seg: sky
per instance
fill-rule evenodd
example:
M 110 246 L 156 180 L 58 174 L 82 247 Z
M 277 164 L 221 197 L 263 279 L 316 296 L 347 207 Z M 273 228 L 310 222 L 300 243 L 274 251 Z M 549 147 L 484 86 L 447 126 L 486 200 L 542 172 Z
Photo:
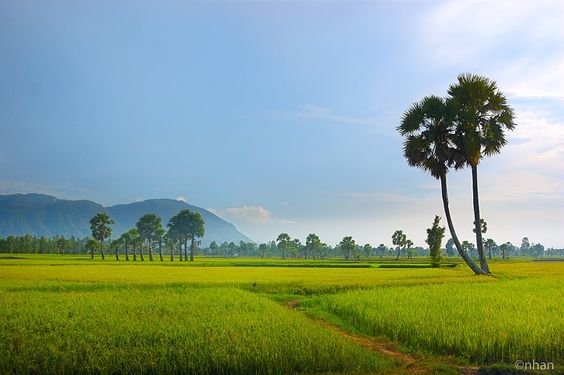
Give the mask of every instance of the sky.
M 359 244 L 390 244 L 393 231 L 401 228 L 416 245 L 425 246 L 426 231 L 436 215 L 443 216 L 439 182 L 422 171 L 408 166 L 402 154 L 402 139 L 396 129 L 409 106 L 427 95 L 444 95 L 460 73 L 469 72 L 493 78 L 515 111 L 517 126 L 502 153 L 482 160 L 478 170 L 482 217 L 488 222 L 487 238 L 519 245 L 523 236 L 546 247 L 564 247 L 564 2 L 543 0 L 457 1 L 251 1 L 95 0 L 0 0 L 0 194 L 40 192 L 66 199 L 89 199 L 108 205 L 154 198 L 173 198 L 214 211 L 255 241 L 269 241 L 283 231 L 304 241 L 308 233 L 317 233 L 325 243 L 334 244 L 350 234 Z M 472 240 L 471 176 L 468 170 L 448 174 L 451 211 L 460 239 Z

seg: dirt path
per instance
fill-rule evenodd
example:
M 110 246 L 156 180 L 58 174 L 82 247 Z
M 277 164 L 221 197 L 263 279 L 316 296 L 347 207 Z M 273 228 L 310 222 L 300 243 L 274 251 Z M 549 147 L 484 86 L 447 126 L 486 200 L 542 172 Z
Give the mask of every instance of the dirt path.
M 399 351 L 392 343 L 385 341 L 375 339 L 367 336 L 354 334 L 346 331 L 339 327 L 324 320 L 309 318 L 326 328 L 369 350 L 394 359 L 400 362 L 403 366 L 406 372 L 412 374 L 433 374 L 437 373 L 437 369 L 430 365 L 433 362 L 438 365 L 449 367 L 454 369 L 458 369 L 460 374 L 467 375 L 473 375 L 478 374 L 479 367 L 462 367 L 452 363 L 439 359 L 428 360 L 426 361 L 422 358 L 406 353 Z M 290 309 L 295 309 L 300 305 L 298 300 L 285 302 L 284 306 Z

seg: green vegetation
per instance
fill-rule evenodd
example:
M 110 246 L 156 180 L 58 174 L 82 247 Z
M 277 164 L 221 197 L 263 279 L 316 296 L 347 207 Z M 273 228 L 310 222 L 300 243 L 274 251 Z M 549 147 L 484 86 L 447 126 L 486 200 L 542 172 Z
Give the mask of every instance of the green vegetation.
M 355 291 L 334 295 L 321 297 L 308 301 L 308 305 L 334 314 L 363 333 L 372 336 L 384 335 L 403 344 L 408 348 L 461 357 L 480 364 L 490 364 L 498 362 L 512 363 L 518 359 L 533 358 L 538 361 L 553 361 L 557 363 L 564 358 L 564 325 L 560 317 L 564 315 L 562 277 L 544 277 L 535 279 L 505 280 L 484 285 L 451 283 Z
M 131 373 L 146 372 L 225 373 L 246 374 L 250 373 L 339 372 L 362 372 L 375 371 L 393 362 L 377 356 L 340 338 L 334 333 L 323 328 L 267 299 L 251 293 L 231 288 L 190 288 L 184 287 L 150 288 L 144 285 L 123 287 L 116 285 L 45 282 L 38 288 L 35 283 L 18 281 L 1 286 L 4 297 L 0 300 L 0 372 L 7 373 L 14 371 L 25 373 L 101 372 L 105 373 L 122 372 Z
M 476 277 L 464 267 L 410 269 L 378 268 L 395 263 L 362 263 L 338 261 L 290 261 L 255 259 L 195 258 L 194 263 L 129 263 L 75 256 L 17 256 L 2 255 L 0 262 L 0 373 L 117 372 L 264 373 L 407 373 L 414 369 L 396 358 L 368 347 L 308 317 L 324 318 L 351 332 L 359 332 L 379 342 L 398 342 L 402 350 L 416 353 L 417 364 L 423 373 L 458 373 L 460 366 L 492 365 L 510 368 L 513 360 L 526 358 L 561 363 L 564 344 L 562 340 L 563 291 L 560 287 L 564 273 L 564 262 L 494 262 L 490 265 L 497 277 Z M 291 310 L 284 306 L 289 301 L 300 301 L 298 309 Z M 421 259 L 403 263 L 418 265 Z M 350 265 L 367 267 L 344 268 Z
M 426 242 L 429 246 L 431 259 L 432 259 L 433 266 L 438 267 L 440 264 L 442 259 L 441 252 L 441 244 L 444 236 L 445 228 L 439 226 L 440 216 L 435 216 L 433 224 L 431 228 L 427 229 L 427 237 Z

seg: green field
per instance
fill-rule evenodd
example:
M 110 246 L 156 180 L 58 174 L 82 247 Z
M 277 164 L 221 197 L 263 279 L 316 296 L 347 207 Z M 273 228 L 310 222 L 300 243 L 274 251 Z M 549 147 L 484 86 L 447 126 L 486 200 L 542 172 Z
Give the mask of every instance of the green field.
M 197 258 L 195 263 L 91 261 L 86 258 L 66 256 L 0 256 L 0 373 L 135 373 L 142 372 L 247 374 L 252 373 L 457 373 L 478 367 L 511 370 L 516 360 L 554 362 L 556 373 L 560 371 L 564 352 L 563 296 L 564 263 L 492 262 L 494 277 L 476 277 L 461 266 L 450 268 L 379 268 L 377 263 L 348 264 L 337 261 L 285 261 Z M 424 264 L 425 260 L 415 260 L 412 264 Z

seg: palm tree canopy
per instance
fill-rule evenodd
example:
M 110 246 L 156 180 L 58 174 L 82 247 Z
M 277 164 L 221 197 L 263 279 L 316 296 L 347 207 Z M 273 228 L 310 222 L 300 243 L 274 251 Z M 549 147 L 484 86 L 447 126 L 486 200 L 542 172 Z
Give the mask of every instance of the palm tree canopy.
M 515 126 L 513 109 L 507 103 L 506 97 L 499 90 L 495 82 L 483 76 L 466 73 L 458 76 L 457 82 L 449 87 L 448 93 L 455 112 L 456 132 L 456 142 L 466 160 L 467 164 L 474 166 L 478 165 L 482 157 L 499 153 L 501 149 L 507 142 L 505 135 L 505 130 L 513 130 Z
M 136 226 L 140 236 L 145 240 L 150 242 L 156 237 L 158 229 L 161 228 L 161 218 L 153 213 L 149 213 L 142 216 L 137 223 Z
M 111 236 L 112 228 L 108 226 L 115 223 L 105 212 L 100 212 L 93 217 L 90 221 L 90 227 L 92 232 L 92 236 L 99 241 L 102 241 Z
M 435 96 L 427 96 L 419 102 L 415 103 L 404 113 L 401 124 L 397 129 L 401 135 L 406 137 L 403 148 L 404 156 L 407 160 L 409 165 L 421 168 L 437 178 L 447 173 L 449 167 L 459 168 L 463 163 L 455 147 L 455 137 L 453 121 L 453 109 L 451 101 Z
M 189 239 L 194 239 L 197 237 L 203 237 L 205 232 L 204 221 L 199 213 L 186 209 L 181 211 L 176 215 L 171 218 L 168 224 L 169 232 L 172 236 L 177 238 L 179 237 L 184 240 Z

